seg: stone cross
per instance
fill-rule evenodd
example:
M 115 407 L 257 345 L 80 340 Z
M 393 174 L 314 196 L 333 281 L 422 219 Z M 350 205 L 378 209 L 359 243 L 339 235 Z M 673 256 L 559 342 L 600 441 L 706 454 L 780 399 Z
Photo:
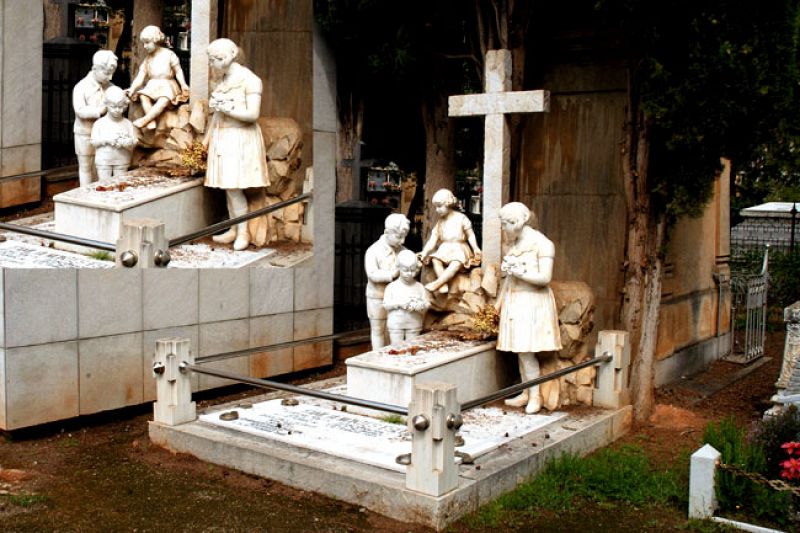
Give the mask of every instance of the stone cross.
M 509 200 L 510 146 L 510 135 L 505 115 L 511 113 L 549 112 L 549 92 L 544 90 L 511 92 L 512 63 L 510 50 L 502 49 L 487 52 L 485 63 L 485 93 L 453 96 L 449 97 L 449 116 L 485 116 L 484 168 L 483 173 L 483 237 L 482 248 L 484 265 L 499 264 L 501 256 L 501 230 L 498 216 L 500 207 Z

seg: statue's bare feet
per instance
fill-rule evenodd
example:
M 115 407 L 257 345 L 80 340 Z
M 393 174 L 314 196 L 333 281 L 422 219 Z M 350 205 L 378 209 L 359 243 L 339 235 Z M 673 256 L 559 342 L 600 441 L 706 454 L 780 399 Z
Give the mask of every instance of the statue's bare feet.
M 519 395 L 512 398 L 506 399 L 504 402 L 505 405 L 513 407 L 519 407 L 526 406 L 528 403 L 529 395 L 527 389 Z
M 231 227 L 228 231 L 220 235 L 216 235 L 212 237 L 212 240 L 217 243 L 224 244 L 229 244 L 235 241 L 237 234 L 235 227 Z
M 437 285 L 436 281 L 428 283 L 423 287 L 430 292 L 434 292 L 438 290 L 439 286 Z
M 249 237 L 246 233 L 236 237 L 233 247 L 234 251 L 241 251 L 247 249 L 249 245 Z
M 133 121 L 132 123 L 135 127 L 139 129 L 142 129 L 149 123 L 144 121 L 144 117 L 143 117 Z
M 542 407 L 542 402 L 540 397 L 538 394 L 529 400 L 525 410 L 527 414 L 534 414 L 540 411 Z

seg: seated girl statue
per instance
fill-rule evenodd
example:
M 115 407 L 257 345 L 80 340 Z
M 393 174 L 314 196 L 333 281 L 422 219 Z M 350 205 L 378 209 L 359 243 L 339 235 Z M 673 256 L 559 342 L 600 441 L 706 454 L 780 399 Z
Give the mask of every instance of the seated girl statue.
M 186 82 L 177 55 L 172 51 L 162 46 L 165 36 L 157 26 L 147 26 L 141 31 L 140 38 L 147 55 L 130 87 L 126 91 L 131 100 L 135 101 L 140 98 L 145 115 L 133 121 L 133 125 L 139 128 L 155 129 L 158 118 L 168 106 L 176 106 L 181 103 L 189 100 L 189 88 Z
M 420 259 L 426 266 L 432 261 L 436 279 L 424 286 L 429 292 L 448 293 L 448 284 L 462 268 L 466 269 L 480 264 L 481 254 L 471 223 L 467 216 L 453 209 L 457 202 L 452 192 L 446 189 L 441 189 L 434 194 L 432 201 L 439 218 L 431 233 L 429 239 L 420 254 Z

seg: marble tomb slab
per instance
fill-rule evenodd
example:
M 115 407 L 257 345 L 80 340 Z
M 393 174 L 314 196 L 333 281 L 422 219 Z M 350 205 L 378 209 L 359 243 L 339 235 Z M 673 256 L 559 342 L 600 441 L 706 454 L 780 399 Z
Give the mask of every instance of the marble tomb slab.
M 482 397 L 514 383 L 518 377 L 513 370 L 516 366 L 516 357 L 509 357 L 496 353 L 494 341 L 462 341 L 442 333 L 424 334 L 417 338 L 347 359 L 347 394 L 354 397 L 407 407 L 411 400 L 414 385 L 418 383 L 438 381 L 457 384 L 459 404 Z
M 156 176 L 122 176 L 103 182 L 77 188 L 54 196 L 56 232 L 114 244 L 118 239 L 122 222 L 129 219 L 149 218 L 164 221 L 167 239 L 171 239 L 204 228 L 214 222 L 211 194 L 203 185 L 203 179 Z
M 0 243 L 0 268 L 93 268 L 97 269 L 112 268 L 116 265 L 110 261 L 95 260 L 89 257 L 50 248 L 17 240 L 8 240 Z
M 268 439 L 389 470 L 404 473 L 407 467 L 396 463 L 397 456 L 411 452 L 411 436 L 405 424 L 392 423 L 378 418 L 342 411 L 341 406 L 321 400 L 298 398 L 300 405 L 286 406 L 278 399 L 256 403 L 251 406 L 234 408 L 239 417 L 234 420 L 221 420 L 220 415 L 231 411 L 218 411 L 201 415 L 199 419 L 204 422 Z M 464 412 L 464 424 L 459 432 L 466 443 L 457 450 L 477 459 L 506 443 L 561 420 L 567 414 L 559 412 L 537 415 L 528 415 L 520 411 L 505 411 L 496 407 L 485 407 Z M 325 390 L 334 393 L 344 394 L 344 387 Z

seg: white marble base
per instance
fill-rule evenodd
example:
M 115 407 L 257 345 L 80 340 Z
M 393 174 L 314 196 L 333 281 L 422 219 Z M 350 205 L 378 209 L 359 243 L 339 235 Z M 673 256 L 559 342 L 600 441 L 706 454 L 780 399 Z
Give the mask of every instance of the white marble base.
M 409 341 L 347 359 L 347 394 L 354 397 L 407 407 L 411 400 L 415 383 L 439 381 L 458 385 L 457 402 L 462 403 L 482 397 L 512 384 L 517 377 L 513 371 L 517 364 L 516 357 L 497 353 L 494 342 L 435 340 L 442 335 L 430 333 Z M 393 355 L 392 351 L 408 350 L 412 347 L 421 348 L 414 354 L 407 352 Z
M 77 188 L 54 196 L 55 210 L 55 232 L 116 244 L 118 238 L 123 220 L 149 218 L 164 221 L 167 240 L 207 227 L 214 222 L 211 192 L 204 187 L 202 178 L 191 179 L 183 178 L 164 178 L 160 181 L 140 187 L 129 187 L 124 190 L 98 191 L 96 182 L 90 186 Z M 109 184 L 120 182 L 127 178 L 114 178 Z M 128 178 L 131 182 L 137 178 Z
M 391 423 L 381 419 L 341 411 L 341 405 L 298 396 L 298 406 L 284 406 L 279 399 L 256 403 L 250 408 L 234 408 L 239 418 L 231 421 L 220 420 L 220 415 L 230 410 L 210 412 L 199 417 L 203 422 L 255 435 L 259 437 L 398 472 L 405 473 L 407 467 L 396 462 L 397 456 L 411 452 L 411 436 L 405 424 Z M 544 415 L 528 415 L 520 411 L 505 412 L 495 407 L 475 409 L 464 413 L 464 424 L 459 432 L 466 444 L 456 449 L 476 459 L 496 449 L 503 444 L 549 425 L 568 416 L 564 413 L 555 412 Z M 342 395 L 344 386 L 326 390 Z

